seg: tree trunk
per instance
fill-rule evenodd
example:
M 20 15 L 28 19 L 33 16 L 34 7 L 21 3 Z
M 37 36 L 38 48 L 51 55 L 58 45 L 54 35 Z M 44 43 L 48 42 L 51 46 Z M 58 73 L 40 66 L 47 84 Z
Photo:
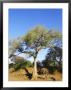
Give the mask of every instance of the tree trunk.
M 34 63 L 33 74 L 33 80 L 37 80 L 37 66 L 36 59 L 34 59 Z

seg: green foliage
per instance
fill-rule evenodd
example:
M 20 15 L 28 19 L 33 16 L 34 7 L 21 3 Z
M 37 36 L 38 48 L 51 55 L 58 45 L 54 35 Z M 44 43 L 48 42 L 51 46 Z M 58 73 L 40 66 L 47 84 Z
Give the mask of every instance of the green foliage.
M 54 67 L 52 66 L 50 66 L 48 67 L 49 73 L 53 74 L 56 70 L 56 69 L 55 65 Z
M 26 60 L 22 61 L 16 61 L 15 64 L 11 64 L 10 63 L 9 68 L 14 68 L 15 70 L 16 71 L 22 68 L 31 67 L 33 67 L 32 63 L 29 61 Z
M 45 60 L 42 62 L 43 66 L 44 67 L 48 69 L 49 73 L 54 73 L 54 72 L 56 69 L 56 65 L 54 60 Z
M 62 72 L 62 48 L 58 47 L 54 46 L 56 47 L 50 48 L 49 53 L 46 55 L 46 59 L 42 62 L 44 67 L 48 68 L 49 72 L 52 73 L 57 69 L 58 71 Z M 57 61 L 57 57 L 59 60 L 60 61 Z
M 11 68 L 15 65 L 12 63 L 10 65 L 9 63 L 9 68 Z
M 21 57 L 16 56 L 15 60 L 15 64 L 11 63 L 10 65 L 9 63 L 9 68 L 14 68 L 15 70 L 16 71 L 20 69 L 20 68 L 33 67 L 33 65 L 30 61 L 26 60 Z
M 13 65 L 15 66 L 14 67 L 15 71 L 19 70 L 21 67 L 21 63 L 17 63 Z
M 41 38 L 43 42 L 42 44 L 44 44 L 41 46 L 47 46 L 48 42 L 56 38 L 61 38 L 62 36 L 60 32 L 53 30 L 48 31 L 47 29 L 42 26 L 38 26 L 36 27 L 30 31 L 24 36 L 22 37 L 24 40 L 26 42 L 30 45 L 35 42 L 35 41 L 41 37 Z M 39 41 L 39 43 L 40 43 L 40 42 Z
M 32 29 L 32 30 L 28 32 L 24 38 L 24 39 L 27 43 L 31 45 L 32 43 L 36 41 L 36 39 L 38 39 L 42 33 L 45 34 L 48 32 L 48 31 L 41 26 L 38 26 Z
M 10 44 L 9 52 L 11 52 L 12 54 L 17 51 L 16 50 L 18 50 L 18 52 L 21 52 L 21 53 L 27 53 L 27 52 L 23 52 L 24 51 L 23 44 L 21 44 L 21 42 L 26 42 L 27 43 L 26 45 L 28 49 L 28 47 L 33 47 L 33 49 L 35 49 L 37 53 L 41 49 L 46 47 L 47 48 L 47 47 L 50 47 L 49 42 L 51 42 L 52 40 L 56 38 L 61 38 L 62 35 L 61 34 L 60 32 L 57 31 L 51 30 L 48 31 L 46 28 L 40 25 L 37 26 L 28 32 L 26 35 L 22 36 L 19 39 L 14 40 Z M 36 48 L 36 49 L 35 49 Z M 30 53 L 29 54 L 30 54 Z
M 20 44 L 21 40 L 17 39 L 16 39 L 12 41 L 9 41 L 9 50 L 8 48 L 9 52 L 8 51 L 9 55 L 9 56 L 14 54 L 16 52 L 19 47 L 20 49 Z
M 31 62 L 30 61 L 26 61 L 22 63 L 21 68 L 30 67 L 32 67 L 33 66 Z
M 48 43 L 50 42 L 54 39 L 57 39 L 62 37 L 61 33 L 57 31 L 51 30 L 48 31 L 47 29 L 42 26 L 41 27 L 40 25 L 36 27 L 31 30 L 25 35 L 21 38 L 20 36 L 20 39 L 14 40 L 11 45 L 13 46 L 11 48 L 10 46 L 10 51 L 13 50 L 12 52 L 14 55 L 14 52 L 19 51 L 17 52 L 26 53 L 29 57 L 33 56 L 35 60 L 35 58 L 36 58 L 39 51 L 40 50 L 44 48 L 47 48 L 52 46 Z M 51 51 L 51 54 L 48 55 L 51 61 L 49 64 L 49 61 L 48 63 L 46 59 L 46 64 L 45 62 L 44 66 L 50 68 L 50 71 L 52 67 L 53 68 L 54 67 L 56 58 L 55 58 L 57 54 L 56 54 L 59 50 L 58 49 L 56 50 L 57 52 Z M 22 62 L 17 62 L 14 66 L 15 69 L 17 70 L 22 67 L 22 68 L 26 67 L 33 66 L 30 62 L 26 61 L 20 61 Z M 22 48 L 24 47 L 24 45 L 27 47 L 26 48 Z M 29 49 L 33 49 L 33 51 L 31 50 Z M 53 59 L 54 62 L 52 62 Z M 24 44 L 23 43 L 24 43 L 26 44 Z
M 56 61 L 58 57 L 59 61 L 61 61 L 62 57 L 62 48 L 56 46 L 54 47 L 49 49 L 49 51 L 47 55 L 46 56 L 46 60 L 55 60 Z
M 62 72 L 62 48 L 58 47 L 55 46 L 55 47 L 49 49 L 49 51 L 47 55 L 46 54 L 46 58 L 42 63 L 44 67 L 48 68 L 49 72 L 52 73 L 57 69 L 58 71 Z M 57 57 L 59 60 L 60 61 L 57 61 Z
M 28 45 L 31 45 L 34 44 L 36 42 L 37 45 L 39 43 L 40 46 L 44 46 L 47 47 L 50 41 L 52 41 L 53 39 L 55 39 L 55 38 L 61 38 L 62 36 L 60 32 L 54 30 L 49 30 L 49 31 L 44 27 L 40 25 L 37 26 L 28 32 L 25 36 L 21 36 L 19 39 L 17 39 L 11 42 L 10 46 L 12 46 L 12 47 L 10 47 L 10 50 L 13 50 L 14 47 L 14 52 L 16 49 L 19 49 L 20 51 L 23 51 L 23 49 L 20 44 L 22 40 L 23 41 L 26 42 Z M 39 41 L 37 42 L 37 41 Z M 41 41 L 43 41 L 41 42 Z M 12 49 L 11 48 L 12 48 Z

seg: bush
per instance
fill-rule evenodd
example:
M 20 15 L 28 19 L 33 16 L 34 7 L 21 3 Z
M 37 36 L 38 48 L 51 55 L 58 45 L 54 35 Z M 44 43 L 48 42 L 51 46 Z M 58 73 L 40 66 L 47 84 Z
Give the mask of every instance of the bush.
M 49 73 L 53 74 L 56 70 L 56 67 L 50 66 L 48 68 Z
M 21 68 L 30 67 L 34 66 L 33 65 L 30 61 L 26 61 L 22 63 Z
M 20 69 L 23 68 L 21 69 L 28 67 L 32 67 L 33 66 L 31 62 L 26 60 L 27 61 L 23 61 L 15 62 L 15 63 L 13 67 L 14 67 L 15 71 Z
M 43 63 L 43 67 L 44 67 L 48 69 L 49 73 L 54 73 L 54 72 L 57 68 L 55 61 L 56 60 L 45 60 L 41 63 Z
M 19 70 L 21 68 L 21 64 L 20 63 L 16 63 L 15 65 L 14 63 L 14 67 L 15 71 Z
M 9 63 L 9 68 L 13 68 L 14 64 L 12 62 L 10 65 Z

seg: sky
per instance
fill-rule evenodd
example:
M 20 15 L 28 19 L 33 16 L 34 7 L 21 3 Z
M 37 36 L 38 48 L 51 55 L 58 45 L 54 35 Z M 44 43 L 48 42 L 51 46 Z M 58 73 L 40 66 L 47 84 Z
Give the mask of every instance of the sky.
M 34 27 L 36 27 L 38 25 L 42 25 L 49 30 L 54 29 L 59 31 L 62 32 L 62 9 L 9 9 L 8 16 L 9 14 L 9 19 L 8 30 L 8 34 L 9 40 L 11 40 L 24 35 L 30 30 Z M 39 53 L 38 57 L 39 61 L 41 58 L 43 60 L 45 57 L 45 53 L 46 55 L 47 50 L 43 50 Z
M 9 39 L 13 39 L 21 36 L 22 35 L 23 35 L 29 31 L 27 30 L 29 30 L 38 25 L 42 25 L 48 29 L 48 30 L 53 29 L 57 30 L 62 31 L 62 10 L 60 9 L 9 9 L 9 15 L 8 13 L 9 17 Z

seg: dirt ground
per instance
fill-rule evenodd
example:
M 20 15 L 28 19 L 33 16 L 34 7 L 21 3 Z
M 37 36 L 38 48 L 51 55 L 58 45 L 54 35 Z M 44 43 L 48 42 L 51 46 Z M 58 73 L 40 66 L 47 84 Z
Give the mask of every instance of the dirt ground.
M 32 81 L 34 79 L 31 79 L 32 71 L 33 73 L 33 68 L 27 68 L 27 70 L 31 73 L 28 75 L 25 69 L 19 69 L 18 71 L 14 71 L 14 69 L 12 68 L 10 69 L 9 70 L 9 75 L 8 73 L 9 77 L 9 81 L 30 81 L 28 80 Z M 42 75 L 37 75 L 37 80 L 40 81 L 40 80 L 43 81 L 61 81 L 62 79 L 62 73 L 61 73 L 57 71 L 55 71 L 54 74 Z

